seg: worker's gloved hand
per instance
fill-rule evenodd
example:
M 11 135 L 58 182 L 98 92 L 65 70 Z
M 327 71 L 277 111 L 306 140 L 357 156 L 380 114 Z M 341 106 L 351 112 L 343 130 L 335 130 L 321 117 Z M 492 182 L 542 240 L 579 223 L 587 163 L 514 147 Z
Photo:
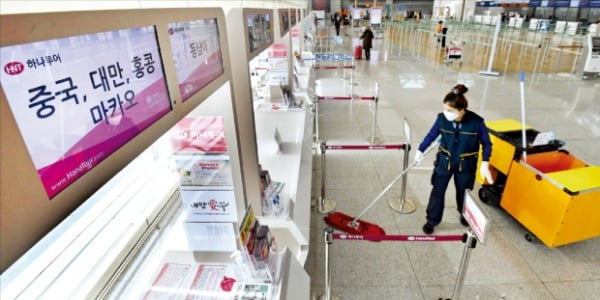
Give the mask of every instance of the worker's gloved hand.
M 418 166 L 421 163 L 424 157 L 424 153 L 420 151 L 417 151 L 415 155 L 414 160 Z
M 492 175 L 489 168 L 489 162 L 485 161 L 483 161 L 481 162 L 480 171 L 480 176 L 485 179 L 486 179 L 489 184 L 493 184 L 494 182 Z

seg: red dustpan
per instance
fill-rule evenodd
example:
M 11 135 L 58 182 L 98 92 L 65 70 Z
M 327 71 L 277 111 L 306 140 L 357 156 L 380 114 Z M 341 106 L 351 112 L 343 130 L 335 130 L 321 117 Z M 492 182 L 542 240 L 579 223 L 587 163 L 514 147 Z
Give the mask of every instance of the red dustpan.
M 358 219 L 354 222 L 354 218 L 343 213 L 339 212 L 333 212 L 328 214 L 324 219 L 327 224 L 336 229 L 346 232 L 350 234 L 354 234 L 385 235 L 384 229 L 379 226 L 375 224 L 371 223 Z

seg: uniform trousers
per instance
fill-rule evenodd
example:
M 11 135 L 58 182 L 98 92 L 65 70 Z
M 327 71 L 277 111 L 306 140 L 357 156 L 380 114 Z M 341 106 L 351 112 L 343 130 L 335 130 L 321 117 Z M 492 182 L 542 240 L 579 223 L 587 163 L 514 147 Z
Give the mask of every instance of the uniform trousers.
M 427 222 L 431 225 L 436 226 L 441 222 L 445 205 L 445 193 L 451 178 L 454 177 L 454 182 L 456 190 L 456 199 L 457 209 L 461 215 L 462 211 L 466 189 L 472 189 L 474 184 L 475 172 L 460 172 L 457 168 L 453 167 L 449 171 L 446 166 L 437 165 L 434 170 L 431 179 L 431 183 L 433 186 L 430 196 L 426 212 L 427 212 Z

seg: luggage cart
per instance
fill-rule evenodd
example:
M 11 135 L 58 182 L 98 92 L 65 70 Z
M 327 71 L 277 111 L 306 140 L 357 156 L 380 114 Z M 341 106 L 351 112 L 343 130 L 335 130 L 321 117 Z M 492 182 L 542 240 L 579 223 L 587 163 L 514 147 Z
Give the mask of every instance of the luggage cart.
M 453 61 L 458 61 L 460 66 L 462 66 L 462 55 L 463 49 L 459 47 L 456 43 L 452 42 L 445 47 L 445 51 L 446 55 L 444 61 L 447 65 L 452 64 Z
M 577 158 L 562 148 L 563 142 L 555 140 L 545 145 L 531 146 L 539 131 L 526 126 L 527 149 L 522 148 L 521 122 L 509 120 L 486 121 L 493 147 L 492 155 L 489 161 L 495 180 L 493 185 L 485 184 L 479 175 L 475 176 L 482 185 L 479 195 L 481 201 L 491 205 L 498 205 L 528 230 L 525 239 L 531 242 L 536 238 L 551 248 L 600 236 L 600 166 L 591 165 Z M 522 155 L 524 150 L 527 154 L 526 159 Z

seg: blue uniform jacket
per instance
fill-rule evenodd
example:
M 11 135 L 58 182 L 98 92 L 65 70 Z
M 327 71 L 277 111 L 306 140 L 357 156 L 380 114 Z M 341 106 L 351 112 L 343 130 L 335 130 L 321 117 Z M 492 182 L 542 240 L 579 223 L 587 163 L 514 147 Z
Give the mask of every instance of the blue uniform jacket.
M 424 152 L 427 148 L 437 137 L 441 135 L 441 139 L 435 165 L 440 168 L 450 170 L 453 168 L 457 168 L 459 172 L 475 172 L 476 168 L 480 144 L 482 147 L 482 161 L 489 161 L 492 146 L 487 128 L 482 117 L 471 111 L 467 110 L 460 122 L 448 121 L 441 112 L 439 113 L 435 122 L 419 147 L 420 152 Z

